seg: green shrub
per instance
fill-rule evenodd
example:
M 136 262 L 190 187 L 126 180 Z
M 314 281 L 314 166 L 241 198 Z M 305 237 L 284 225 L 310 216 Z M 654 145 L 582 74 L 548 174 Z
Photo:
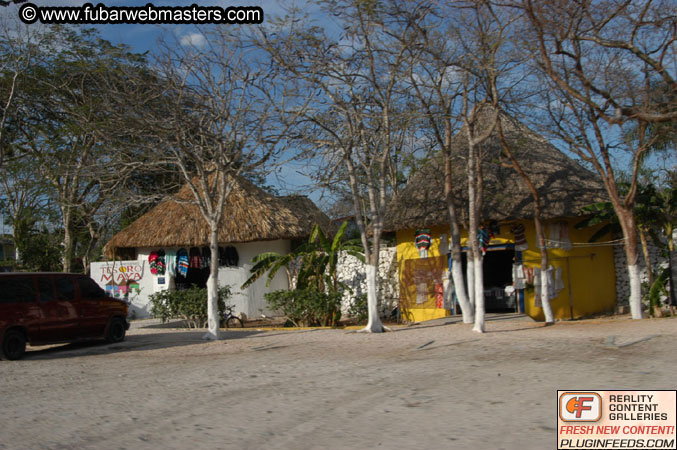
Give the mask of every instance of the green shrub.
M 348 310 L 349 316 L 353 319 L 359 324 L 367 323 L 368 319 L 368 307 L 367 294 L 362 294 L 354 298 Z
M 327 293 L 308 288 L 309 289 L 280 290 L 265 294 L 265 298 L 271 309 L 280 311 L 297 326 L 336 326 L 341 316 L 341 293 Z
M 190 327 L 197 328 L 201 328 L 206 326 L 208 317 L 207 288 L 201 288 L 191 287 L 190 289 L 173 291 L 165 290 L 150 295 L 151 313 L 155 318 L 160 318 L 163 323 L 170 319 L 184 319 Z M 225 309 L 226 301 L 231 295 L 230 286 L 225 286 L 218 289 L 218 304 L 219 316 L 222 316 Z

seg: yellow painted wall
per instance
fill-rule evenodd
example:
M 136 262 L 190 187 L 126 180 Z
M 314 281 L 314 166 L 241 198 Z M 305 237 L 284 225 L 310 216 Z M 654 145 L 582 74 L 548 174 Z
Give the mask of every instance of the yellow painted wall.
M 550 264 L 556 269 L 561 266 L 564 287 L 555 298 L 550 301 L 556 319 L 570 319 L 572 308 L 574 318 L 600 312 L 614 311 L 616 303 L 615 278 L 613 248 L 609 246 L 591 246 L 589 247 L 574 247 L 568 251 L 558 248 L 549 249 Z M 434 294 L 429 295 L 425 303 L 416 305 L 416 285 L 410 280 L 405 279 L 405 265 L 407 260 L 420 259 L 414 244 L 414 229 L 397 231 L 397 254 L 400 279 L 400 293 L 403 317 L 408 320 L 423 321 L 446 316 L 450 312 L 436 307 Z M 525 266 L 540 267 L 540 251 L 536 245 L 536 237 L 533 221 L 522 220 L 529 249 L 523 252 L 523 262 Z M 575 243 L 586 243 L 598 228 L 594 227 L 577 231 L 573 226 L 581 219 L 558 219 L 546 222 L 546 239 L 549 235 L 550 224 L 562 220 L 566 220 L 569 225 L 570 240 Z M 538 320 L 544 320 L 543 309 L 534 305 L 534 288 L 529 288 L 524 291 L 525 297 L 525 313 Z M 440 236 L 445 233 L 449 237 L 449 230 L 445 227 L 435 227 L 430 229 L 433 238 L 428 259 L 441 256 L 439 252 Z M 509 230 L 512 223 L 500 223 L 500 234 L 491 241 L 490 245 L 514 243 L 514 236 Z M 467 238 L 465 232 L 462 236 L 462 245 L 465 246 Z

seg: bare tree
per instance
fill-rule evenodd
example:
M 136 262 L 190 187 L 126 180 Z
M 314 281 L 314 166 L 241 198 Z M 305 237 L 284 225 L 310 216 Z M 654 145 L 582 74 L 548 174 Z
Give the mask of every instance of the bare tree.
M 156 58 L 157 78 L 138 79 L 126 87 L 125 99 L 135 90 L 141 102 L 140 111 L 129 132 L 147 143 L 141 145 L 147 165 L 155 170 L 177 170 L 193 195 L 189 202 L 197 205 L 209 228 L 209 246 L 211 254 L 210 275 L 207 282 L 208 330 L 204 339 L 219 339 L 218 290 L 218 234 L 220 225 L 228 213 L 223 206 L 239 176 L 264 168 L 282 149 L 289 124 L 304 111 L 307 100 L 301 99 L 291 83 L 281 83 L 265 55 L 252 45 L 244 27 L 208 27 L 200 30 L 203 39 L 190 44 L 175 42 L 163 45 L 161 54 Z M 134 164 L 128 156 L 127 164 Z
M 633 319 L 642 319 L 639 271 L 638 230 L 633 210 L 636 201 L 638 175 L 644 158 L 652 147 L 657 136 L 648 132 L 652 124 L 676 120 L 677 104 L 674 68 L 675 54 L 675 37 L 674 6 L 668 1 L 645 1 L 633 2 L 614 0 L 600 4 L 589 2 L 542 2 L 524 0 L 520 5 L 525 11 L 530 31 L 528 38 L 534 45 L 534 58 L 550 88 L 543 101 L 555 136 L 563 141 L 571 152 L 596 170 L 603 182 L 622 228 L 631 287 L 630 306 Z M 621 157 L 630 168 L 630 188 L 624 196 L 619 191 L 615 161 Z
M 503 122 L 508 120 L 505 116 L 500 116 L 497 125 L 497 131 L 503 152 L 510 162 L 505 165 L 514 169 L 527 187 L 534 201 L 534 223 L 538 245 L 540 249 L 541 257 L 541 289 L 540 296 L 546 324 L 554 324 L 554 317 L 549 296 L 550 278 L 547 270 L 549 266 L 549 258 L 545 235 L 545 230 L 542 218 L 542 204 L 540 196 L 530 176 L 526 173 L 505 136 Z
M 468 297 L 463 276 L 462 263 L 461 233 L 456 203 L 453 193 L 454 180 L 458 177 L 459 167 L 454 167 L 454 156 L 452 152 L 452 135 L 460 129 L 460 121 L 458 115 L 458 105 L 462 97 L 460 80 L 457 79 L 458 62 L 461 57 L 458 43 L 447 34 L 447 18 L 436 17 L 425 1 L 415 7 L 409 2 L 405 2 L 393 12 L 407 25 L 412 27 L 412 32 L 403 36 L 411 41 L 408 45 L 408 76 L 413 94 L 423 109 L 423 114 L 437 145 L 442 151 L 445 175 L 444 194 L 449 217 L 452 265 L 451 273 L 456 295 L 462 310 L 464 323 L 474 323 L 474 308 Z
M 344 33 L 338 40 L 331 38 L 324 30 L 293 17 L 280 24 L 273 34 L 266 35 L 263 44 L 277 64 L 286 69 L 291 77 L 303 81 L 309 92 L 315 93 L 312 106 L 303 116 L 299 142 L 310 150 L 303 156 L 322 159 L 324 180 L 336 181 L 335 174 L 344 173 L 350 187 L 356 220 L 364 249 L 369 319 L 364 331 L 381 333 L 384 329 L 379 316 L 377 292 L 379 256 L 386 204 L 393 190 L 389 181 L 397 171 L 394 155 L 402 142 L 402 124 L 409 123 L 402 117 L 409 114 L 400 91 L 404 75 L 405 41 L 390 36 L 382 3 L 355 1 L 322 1 L 325 12 L 340 20 Z

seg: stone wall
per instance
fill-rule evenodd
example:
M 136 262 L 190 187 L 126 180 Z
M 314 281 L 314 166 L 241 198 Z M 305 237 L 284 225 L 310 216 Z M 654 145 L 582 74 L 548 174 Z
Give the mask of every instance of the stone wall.
M 399 303 L 399 282 L 396 251 L 396 247 L 381 248 L 378 275 L 379 279 L 378 294 L 380 311 L 382 316 L 387 316 Z M 345 253 L 342 253 L 339 258 L 338 267 L 338 275 L 339 281 L 347 284 L 354 292 L 346 292 L 343 299 L 342 310 L 346 314 L 354 299 L 367 292 L 365 267 L 363 263 L 356 258 Z
M 620 308 L 629 306 L 629 297 L 630 293 L 629 276 L 627 266 L 627 260 L 625 254 L 625 249 L 623 245 L 616 245 L 614 248 L 614 258 L 616 277 L 616 286 L 617 304 Z M 664 267 L 668 266 L 668 260 L 660 255 L 660 249 L 655 246 L 651 240 L 648 240 L 648 247 L 651 264 L 654 269 L 654 273 L 657 266 Z M 642 283 L 648 282 L 648 276 L 645 261 L 640 243 L 638 243 L 640 255 L 639 254 L 640 277 Z

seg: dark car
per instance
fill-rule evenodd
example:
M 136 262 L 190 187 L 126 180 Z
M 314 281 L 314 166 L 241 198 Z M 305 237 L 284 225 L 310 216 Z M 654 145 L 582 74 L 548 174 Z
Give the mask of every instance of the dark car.
M 0 273 L 0 359 L 18 360 L 24 354 L 27 342 L 36 345 L 71 342 L 84 339 L 105 339 L 109 342 L 118 342 L 124 340 L 129 324 L 126 319 L 129 306 L 123 301 L 109 297 L 92 279 L 85 275 L 61 273 Z

